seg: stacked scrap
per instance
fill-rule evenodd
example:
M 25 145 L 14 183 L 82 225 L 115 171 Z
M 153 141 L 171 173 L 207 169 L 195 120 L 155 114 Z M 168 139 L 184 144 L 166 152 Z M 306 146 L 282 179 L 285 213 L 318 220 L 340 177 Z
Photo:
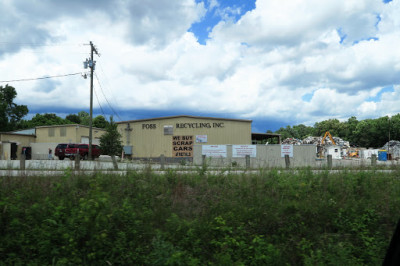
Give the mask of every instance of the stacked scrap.
M 305 144 L 310 144 L 319 145 L 321 143 L 322 139 L 322 137 L 314 137 L 310 136 L 308 137 L 304 139 L 303 139 L 302 143 Z
M 320 145 L 322 141 L 322 137 L 311 137 L 311 136 L 306 138 L 301 142 L 304 144 L 309 144 Z M 333 137 L 334 141 L 335 141 L 336 145 L 343 147 L 350 147 L 350 143 L 338 137 Z M 326 138 L 324 142 L 324 143 L 328 145 L 332 145 L 333 144 L 329 138 Z
M 281 142 L 283 143 L 281 144 L 288 144 L 297 145 L 301 145 L 302 143 L 303 142 L 299 139 L 293 138 L 287 138 Z
M 338 137 L 333 137 L 334 140 L 336 144 L 337 145 L 341 147 L 350 147 L 350 145 L 349 141 L 346 141 Z
M 281 142 L 283 143 L 281 144 L 288 144 L 297 145 L 306 144 L 321 145 L 322 139 L 322 137 L 316 137 L 310 136 L 302 140 L 294 138 L 287 138 Z M 347 148 L 351 146 L 350 145 L 349 141 L 346 141 L 338 137 L 333 137 L 334 140 L 336 144 L 337 145 L 343 148 Z M 328 138 L 326 138 L 324 142 L 327 145 L 332 145 L 332 143 L 330 139 Z
M 395 140 L 391 140 L 382 147 L 382 149 L 387 150 L 391 155 L 392 153 L 392 158 L 400 158 L 400 141 Z

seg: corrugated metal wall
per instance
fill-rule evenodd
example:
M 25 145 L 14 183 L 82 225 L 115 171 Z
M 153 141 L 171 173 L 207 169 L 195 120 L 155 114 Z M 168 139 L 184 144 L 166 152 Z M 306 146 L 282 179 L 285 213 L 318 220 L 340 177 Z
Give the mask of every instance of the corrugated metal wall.
M 135 121 L 130 121 L 129 126 L 131 130 L 128 131 L 128 122 L 123 122 L 118 124 L 118 130 L 122 135 L 123 145 L 132 145 L 133 157 L 157 157 L 163 154 L 167 157 L 173 157 L 172 142 L 173 136 L 192 136 L 194 144 L 251 144 L 251 121 L 247 121 L 203 118 L 181 117 L 175 117 L 171 118 L 154 119 Z M 196 135 L 206 135 L 207 143 L 196 143 Z M 172 135 L 164 134 L 164 126 L 172 126 Z

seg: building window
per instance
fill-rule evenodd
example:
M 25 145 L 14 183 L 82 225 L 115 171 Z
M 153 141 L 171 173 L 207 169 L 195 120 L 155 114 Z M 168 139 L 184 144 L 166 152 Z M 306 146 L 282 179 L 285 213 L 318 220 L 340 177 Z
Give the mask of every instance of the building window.
M 55 135 L 55 129 L 53 128 L 49 128 L 48 131 L 48 136 L 50 137 L 54 137 Z
M 173 126 L 171 125 L 165 125 L 164 128 L 164 135 L 173 135 Z
M 60 127 L 60 136 L 65 137 L 66 135 L 66 127 L 62 127 L 61 129 Z

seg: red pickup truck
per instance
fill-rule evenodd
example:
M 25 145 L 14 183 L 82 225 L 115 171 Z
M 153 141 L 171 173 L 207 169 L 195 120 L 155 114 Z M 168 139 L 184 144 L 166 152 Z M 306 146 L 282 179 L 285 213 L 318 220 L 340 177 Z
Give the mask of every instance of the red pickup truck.
M 59 159 L 60 160 L 64 160 L 65 156 L 65 150 L 69 148 L 73 148 L 79 144 L 69 143 L 60 143 L 62 144 L 58 144 L 55 149 L 55 157 L 56 155 Z
M 65 157 L 67 157 L 71 159 L 73 161 L 78 153 L 80 157 L 81 158 L 85 160 L 88 159 L 89 149 L 89 144 L 77 144 L 73 146 L 75 147 L 67 148 L 65 150 Z M 97 158 L 101 155 L 101 151 L 98 145 L 92 144 L 92 159 Z

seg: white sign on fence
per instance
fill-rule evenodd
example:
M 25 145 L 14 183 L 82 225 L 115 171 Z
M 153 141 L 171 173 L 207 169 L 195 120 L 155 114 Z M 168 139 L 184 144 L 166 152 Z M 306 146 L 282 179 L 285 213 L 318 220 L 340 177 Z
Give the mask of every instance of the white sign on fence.
M 226 145 L 202 145 L 202 155 L 206 155 L 208 157 L 221 157 L 226 158 L 227 156 L 227 152 Z
M 254 158 L 255 156 L 256 158 L 256 145 L 233 145 L 232 148 L 232 157 L 244 157 L 247 155 Z
M 293 145 L 289 145 L 283 144 L 281 146 L 281 157 L 285 157 L 285 155 L 289 155 L 289 157 L 293 157 Z

